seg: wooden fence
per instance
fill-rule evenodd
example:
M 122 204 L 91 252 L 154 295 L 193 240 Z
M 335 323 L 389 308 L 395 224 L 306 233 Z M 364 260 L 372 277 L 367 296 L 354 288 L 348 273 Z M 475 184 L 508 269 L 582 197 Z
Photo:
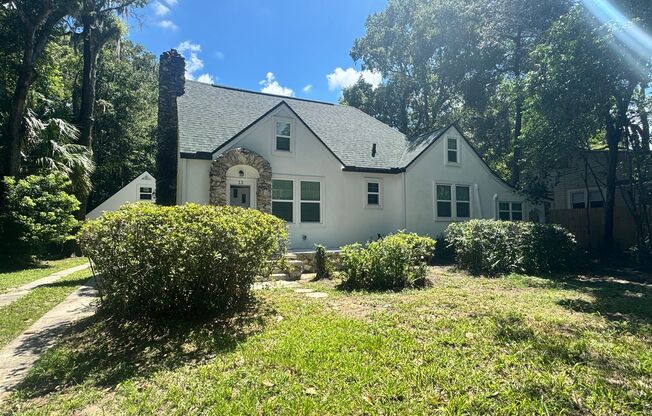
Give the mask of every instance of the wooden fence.
M 554 209 L 549 211 L 549 222 L 562 225 L 574 234 L 577 238 L 578 243 L 581 247 L 594 249 L 602 247 L 604 224 L 604 208 L 589 208 L 587 213 L 587 209 Z M 636 244 L 636 228 L 634 219 L 625 206 L 616 206 L 614 216 L 614 241 L 617 247 L 624 250 Z

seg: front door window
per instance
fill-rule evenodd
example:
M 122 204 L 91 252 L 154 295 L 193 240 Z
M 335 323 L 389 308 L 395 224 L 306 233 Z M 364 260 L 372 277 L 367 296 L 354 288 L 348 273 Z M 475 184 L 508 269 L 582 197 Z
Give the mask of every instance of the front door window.
M 250 208 L 250 186 L 230 186 L 230 196 L 229 201 L 231 206 L 236 206 L 244 208 Z

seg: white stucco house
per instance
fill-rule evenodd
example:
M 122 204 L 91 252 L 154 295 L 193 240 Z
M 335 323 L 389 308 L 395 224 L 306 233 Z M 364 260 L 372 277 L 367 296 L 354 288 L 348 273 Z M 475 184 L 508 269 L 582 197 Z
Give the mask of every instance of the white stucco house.
M 155 202 L 155 198 L 156 182 L 154 177 L 148 172 L 144 172 L 92 210 L 86 214 L 86 219 L 94 219 L 100 216 L 102 213 L 116 210 L 126 203 L 140 201 Z
M 454 125 L 445 126 L 421 137 L 409 138 L 396 130 L 353 107 L 244 90 L 183 80 L 183 74 L 173 74 L 169 82 L 164 79 L 173 66 L 167 65 L 177 51 L 169 51 L 161 57 L 162 76 L 159 103 L 166 102 L 164 94 L 174 91 L 173 112 L 159 108 L 159 130 L 163 121 L 178 139 L 176 178 L 176 203 L 225 204 L 261 209 L 283 218 L 288 224 L 291 249 L 313 249 L 315 244 L 323 244 L 332 249 L 353 242 L 364 242 L 401 229 L 438 237 L 451 222 L 479 218 L 522 220 L 543 217 L 543 208 L 529 203 L 493 172 Z

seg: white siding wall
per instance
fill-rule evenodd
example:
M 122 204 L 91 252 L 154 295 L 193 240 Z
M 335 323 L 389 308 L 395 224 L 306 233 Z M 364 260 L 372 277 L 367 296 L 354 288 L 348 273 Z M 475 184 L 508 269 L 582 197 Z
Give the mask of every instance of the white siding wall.
M 315 243 L 335 247 L 354 242 L 363 242 L 403 228 L 435 237 L 441 235 L 450 221 L 435 220 L 435 183 L 469 185 L 471 189 L 471 218 L 495 218 L 497 214 L 496 201 L 523 202 L 523 218 L 527 219 L 532 208 L 539 210 L 539 217 L 543 218 L 543 207 L 529 205 L 507 185 L 495 177 L 465 141 L 456 129 L 451 128 L 415 161 L 404 174 L 378 174 L 342 171 L 342 166 L 324 145 L 297 119 L 286 108 L 280 108 L 220 151 L 225 152 L 233 148 L 243 147 L 258 153 L 271 163 L 273 179 L 294 179 L 294 222 L 288 224 L 291 249 L 312 249 Z M 204 204 L 209 203 L 209 175 L 211 160 L 179 159 L 178 203 L 193 202 Z M 301 179 L 321 181 L 322 185 L 322 224 L 300 223 L 299 199 Z M 274 129 L 277 118 L 293 119 L 292 154 L 285 154 L 274 151 Z M 382 184 L 382 208 L 366 207 L 366 179 L 380 179 Z M 459 166 L 446 164 L 446 141 L 449 136 L 458 138 Z M 359 149 L 368 153 L 371 158 L 371 149 Z
M 435 220 L 435 183 L 467 185 L 471 185 L 471 218 L 496 218 L 496 204 L 494 196 L 501 201 L 517 202 L 524 201 L 523 197 L 516 194 L 505 184 L 493 175 L 462 137 L 456 129 L 451 128 L 415 161 L 408 168 L 406 172 L 407 230 L 435 237 L 443 233 L 450 221 Z M 459 166 L 446 163 L 446 142 L 449 137 L 458 139 Z M 523 216 L 526 220 L 531 209 L 537 208 L 540 214 L 539 218 L 543 218 L 543 209 L 524 203 Z
M 365 241 L 396 230 L 403 226 L 402 175 L 373 174 L 342 171 L 342 166 L 323 144 L 296 118 L 287 109 L 282 108 L 274 114 L 267 117 L 221 151 L 225 152 L 232 148 L 243 147 L 259 154 L 271 163 L 273 178 L 317 180 L 322 181 L 322 224 L 301 224 L 299 216 L 299 182 L 295 186 L 294 192 L 295 204 L 295 222 L 288 224 L 291 249 L 313 248 L 315 244 L 323 244 L 329 247 L 336 247 L 356 241 Z M 179 202 L 208 203 L 210 161 L 186 159 L 180 159 L 179 170 Z M 273 152 L 275 117 L 284 117 L 294 119 L 294 150 L 292 156 Z M 383 188 L 382 196 L 383 208 L 365 208 L 366 192 L 366 178 L 377 178 L 382 180 Z M 371 155 L 371 149 L 359 149 Z
M 155 191 L 156 182 L 154 178 L 146 172 L 145 172 L 125 186 L 87 214 L 86 219 L 94 219 L 100 216 L 104 212 L 115 211 L 123 205 L 129 202 L 135 202 L 139 201 L 139 187 L 151 187 Z M 153 197 L 152 202 L 155 200 L 155 192 Z

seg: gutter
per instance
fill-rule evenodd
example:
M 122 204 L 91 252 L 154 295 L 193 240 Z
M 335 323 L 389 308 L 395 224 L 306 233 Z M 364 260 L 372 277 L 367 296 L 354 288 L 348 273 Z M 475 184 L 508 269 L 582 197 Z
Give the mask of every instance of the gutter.
M 341 171 L 350 172 L 356 172 L 379 173 L 396 174 L 400 173 L 405 172 L 405 168 L 370 168 L 364 167 L 348 166 L 344 166 Z

